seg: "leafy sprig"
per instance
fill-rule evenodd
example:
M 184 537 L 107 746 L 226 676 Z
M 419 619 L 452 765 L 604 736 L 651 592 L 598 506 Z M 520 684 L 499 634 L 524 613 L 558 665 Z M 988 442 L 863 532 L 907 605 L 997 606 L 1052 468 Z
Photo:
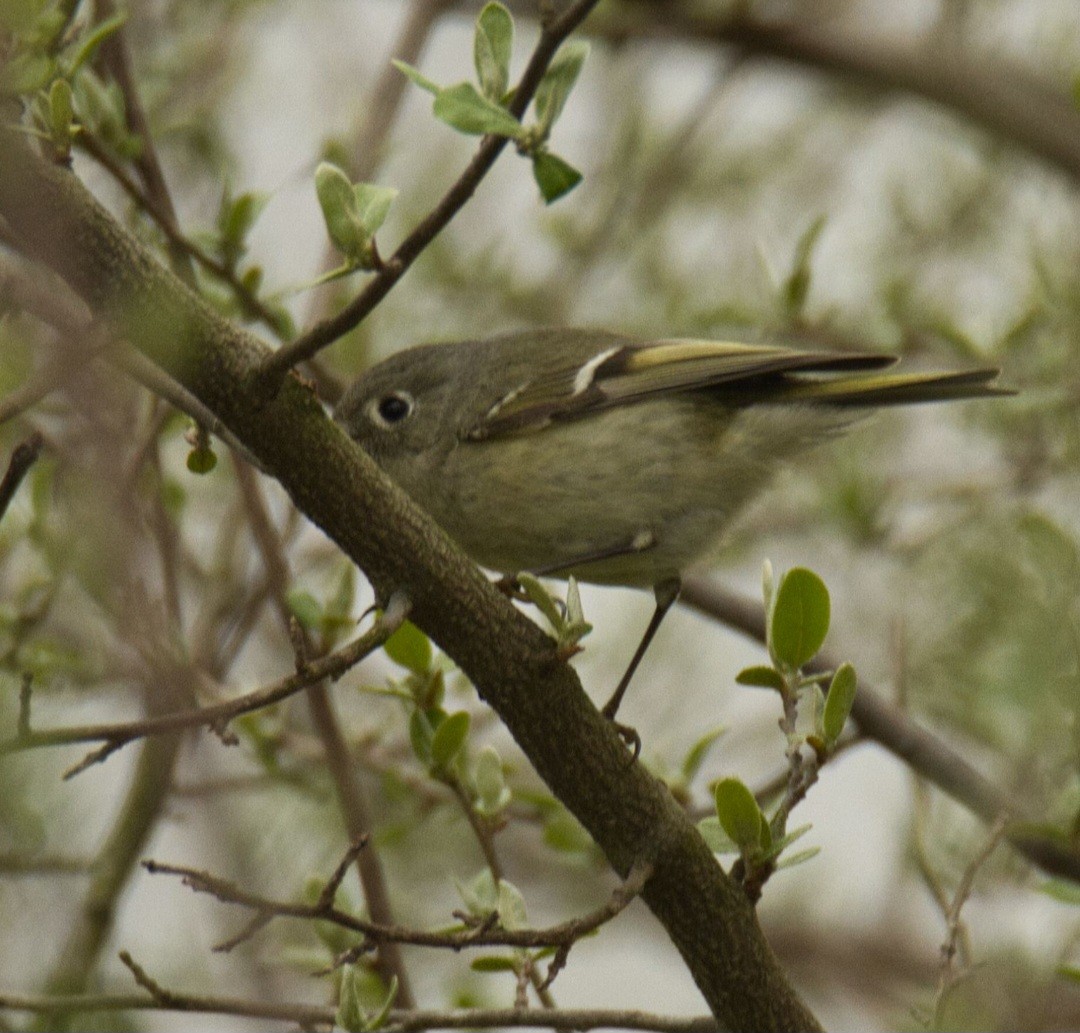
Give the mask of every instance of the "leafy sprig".
M 524 125 L 509 109 L 514 94 L 508 90 L 514 28 L 512 16 L 502 4 L 492 2 L 483 7 L 476 21 L 473 51 L 477 83 L 463 82 L 445 87 L 424 76 L 419 70 L 401 61 L 393 64 L 416 85 L 434 95 L 433 112 L 438 119 L 462 134 L 501 136 L 514 140 L 520 154 L 531 159 L 535 178 L 545 202 L 549 204 L 572 190 L 582 179 L 581 172 L 548 149 L 549 137 L 579 76 L 589 49 L 587 42 L 575 41 L 565 43 L 552 61 L 538 87 L 535 99 L 536 122 Z

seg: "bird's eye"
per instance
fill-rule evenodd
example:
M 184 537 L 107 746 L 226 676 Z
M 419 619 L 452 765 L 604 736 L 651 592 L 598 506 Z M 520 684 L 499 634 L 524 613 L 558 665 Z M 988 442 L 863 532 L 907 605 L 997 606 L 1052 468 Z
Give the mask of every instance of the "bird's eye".
M 407 393 L 396 391 L 384 396 L 377 401 L 375 408 L 375 412 L 379 421 L 385 425 L 392 425 L 400 422 L 410 415 L 414 406 L 413 399 Z

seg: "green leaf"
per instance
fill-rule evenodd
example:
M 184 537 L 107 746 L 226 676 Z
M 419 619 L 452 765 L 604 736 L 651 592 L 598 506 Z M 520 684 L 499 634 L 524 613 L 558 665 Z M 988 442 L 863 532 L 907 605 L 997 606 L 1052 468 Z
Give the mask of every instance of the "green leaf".
M 688 783 L 696 776 L 702 764 L 710 749 L 727 730 L 726 726 L 717 726 L 700 737 L 691 747 L 684 758 L 681 767 L 683 779 Z
M 744 852 L 757 849 L 760 845 L 764 817 L 751 791 L 738 778 L 727 778 L 718 782 L 714 790 L 714 796 L 717 818 L 726 835 Z
M 36 53 L 22 52 L 0 66 L 0 95 L 21 95 L 30 94 L 43 89 L 56 75 L 55 62 L 47 56 Z
M 827 744 L 831 747 L 838 739 L 850 714 L 856 693 L 857 679 L 853 666 L 849 663 L 843 663 L 836 671 L 830 684 L 825 701 L 822 719 L 822 730 Z
M 581 601 L 579 585 L 577 579 L 571 576 L 568 580 L 566 600 L 566 622 L 570 625 L 586 625 Z
M 488 868 L 483 868 L 474 878 L 467 883 L 463 883 L 459 880 L 455 880 L 458 891 L 466 907 L 472 916 L 484 917 L 498 909 L 498 889 L 493 876 Z
M 535 108 L 542 135 L 545 139 L 559 117 L 578 77 L 589 51 L 589 43 L 574 40 L 566 43 L 561 47 L 538 86 L 535 99 Z
M 774 592 L 774 578 L 772 564 L 767 558 L 762 565 L 762 588 L 765 610 L 767 614 L 771 612 Z
M 378 1011 L 369 1016 L 364 1023 L 365 1033 L 381 1029 L 386 1023 L 398 993 L 398 979 L 395 974 L 390 980 L 386 995 Z
M 519 964 L 516 958 L 509 956 L 501 956 L 491 955 L 478 957 L 471 962 L 470 967 L 473 971 L 490 973 L 497 972 L 516 972 Z
M 512 15 L 502 4 L 493 2 L 484 7 L 477 18 L 474 42 L 474 62 L 478 79 L 484 96 L 497 103 L 501 101 L 509 86 L 509 69 L 514 29 Z
M 362 980 L 355 965 L 345 965 L 342 970 L 338 1009 L 335 1024 L 350 1033 L 363 1033 L 366 1028 L 366 1019 L 362 1003 Z
M 559 631 L 565 622 L 563 615 L 555 599 L 547 590 L 537 577 L 524 571 L 517 576 L 517 581 L 530 600 L 541 612 L 555 631 Z
M 740 852 L 738 845 L 728 836 L 717 817 L 713 816 L 700 820 L 697 825 L 698 830 L 711 852 L 715 854 L 734 854 Z
M 409 720 L 409 733 L 410 741 L 414 754 L 426 767 L 432 763 L 432 744 L 434 736 L 434 730 L 431 722 L 426 713 L 420 709 L 415 709 L 412 713 Z
M 219 235 L 218 247 L 227 265 L 233 268 L 246 252 L 246 239 L 255 222 L 267 203 L 268 198 L 266 194 L 254 192 L 244 192 L 234 198 L 227 188 L 223 195 L 217 218 L 217 227 Z M 257 291 L 257 285 L 245 284 L 253 292 Z
M 500 923 L 506 930 L 513 931 L 528 927 L 527 909 L 524 898 L 520 891 L 506 879 L 501 879 L 498 885 L 498 901 L 497 908 L 499 913 Z
M 306 591 L 299 590 L 288 593 L 287 602 L 290 611 L 304 629 L 314 631 L 320 628 L 323 618 L 323 612 L 321 604 L 312 594 Z
M 444 718 L 435 729 L 431 744 L 432 763 L 435 768 L 445 770 L 450 766 L 464 745 L 469 731 L 471 719 L 467 711 L 459 711 Z
M 327 162 L 321 162 L 315 172 L 316 192 L 330 239 L 336 248 L 348 258 L 356 262 L 361 260 L 370 246 L 370 235 L 365 231 L 360 215 L 356 194 L 353 185 L 343 170 Z
M 334 592 L 327 604 L 326 609 L 328 614 L 336 618 L 346 618 L 351 617 L 353 605 L 355 600 L 356 566 L 350 561 L 345 561 L 341 568 L 341 574 Z
M 1056 975 L 1073 983 L 1080 984 L 1080 966 L 1076 966 L 1064 964 L 1060 966 L 1056 969 Z
M 792 270 L 783 286 L 783 303 L 789 316 L 797 316 L 802 313 L 812 280 L 811 260 L 813 249 L 826 223 L 825 216 L 819 216 L 810 225 L 800 238 L 796 246 Z
M 191 450 L 188 454 L 186 461 L 187 469 L 192 473 L 198 475 L 206 475 L 216 467 L 217 458 L 212 448 L 206 447 L 199 447 Z
M 1063 879 L 1052 879 L 1041 885 L 1039 891 L 1057 901 L 1075 906 L 1080 906 L 1080 885 Z
M 357 183 L 354 189 L 359 220 L 369 237 L 373 236 L 382 225 L 393 201 L 399 192 L 395 189 L 368 183 Z
M 773 689 L 779 691 L 783 690 L 785 683 L 782 675 L 773 668 L 765 665 L 756 665 L 744 669 L 736 675 L 736 682 L 741 685 Z
M 496 815 L 506 808 L 511 800 L 511 793 L 505 782 L 501 759 L 497 750 L 491 745 L 487 745 L 480 752 L 477 758 L 473 774 L 473 781 L 477 795 L 476 809 L 480 813 L 489 817 Z
M 777 870 L 786 868 L 790 868 L 808 861 L 819 854 L 821 849 L 820 847 L 811 847 L 795 853 L 782 859 L 776 865 Z
M 74 115 L 73 96 L 70 84 L 64 79 L 56 79 L 49 90 L 49 112 L 51 136 L 55 145 L 60 149 L 66 152 L 70 145 Z
M 545 203 L 549 204 L 571 191 L 580 183 L 583 177 L 579 171 L 559 157 L 546 151 L 539 151 L 533 154 L 533 173 Z
M 387 656 L 395 663 L 416 674 L 425 674 L 431 669 L 433 654 L 432 645 L 422 631 L 409 621 L 404 621 L 384 644 L 383 648 Z
M 427 78 L 414 67 L 400 60 L 393 59 L 391 63 L 396 68 L 408 77 L 414 84 L 436 96 L 442 91 L 442 87 L 431 80 Z
M 565 853 L 585 854 L 593 849 L 593 841 L 582 825 L 571 815 L 563 810 L 552 815 L 545 823 L 543 833 L 543 842 L 554 850 Z
M 127 12 L 118 12 L 100 23 L 78 41 L 63 57 L 66 75 L 71 78 L 85 63 L 91 60 L 102 43 L 120 29 L 126 22 L 128 18 Z
M 433 107 L 434 114 L 443 122 L 462 133 L 473 135 L 492 135 L 516 138 L 522 131 L 522 125 L 505 108 L 481 95 L 471 83 L 462 83 L 440 90 L 436 97 Z
M 828 590 L 819 576 L 806 568 L 794 568 L 784 575 L 777 590 L 770 618 L 769 648 L 774 662 L 789 668 L 800 668 L 819 651 L 828 631 L 830 616 L 830 604 Z

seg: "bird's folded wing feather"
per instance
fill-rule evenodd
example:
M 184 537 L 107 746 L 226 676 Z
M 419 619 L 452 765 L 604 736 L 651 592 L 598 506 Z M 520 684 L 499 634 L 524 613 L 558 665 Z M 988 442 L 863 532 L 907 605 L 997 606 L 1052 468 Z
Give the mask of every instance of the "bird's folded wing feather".
M 551 423 L 613 406 L 627 404 L 662 394 L 725 387 L 735 392 L 741 384 L 751 389 L 748 394 L 757 394 L 753 383 L 777 374 L 801 372 L 823 374 L 879 370 L 895 363 L 895 357 L 876 353 L 810 352 L 775 346 L 684 339 L 614 344 L 583 361 L 573 360 L 528 380 L 497 401 L 467 436 L 475 440 L 541 429 Z

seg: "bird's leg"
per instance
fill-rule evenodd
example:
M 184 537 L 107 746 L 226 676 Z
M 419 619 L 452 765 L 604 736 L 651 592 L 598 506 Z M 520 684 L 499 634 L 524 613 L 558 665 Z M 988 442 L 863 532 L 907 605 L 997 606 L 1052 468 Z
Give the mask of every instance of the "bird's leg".
M 637 649 L 611 697 L 601 711 L 624 740 L 636 759 L 642 742 L 636 730 L 615 720 L 615 716 L 630 682 L 666 614 L 678 597 L 681 587 L 681 580 L 676 576 L 661 581 L 654 585 L 655 609 Z M 651 531 L 645 529 L 632 540 L 570 561 L 532 571 L 535 576 L 561 576 L 565 571 L 603 560 L 643 552 L 655 546 L 657 540 Z M 506 575 L 495 583 L 501 591 L 512 595 L 517 587 L 516 576 Z
M 636 650 L 628 666 L 611 697 L 602 709 L 602 714 L 622 730 L 623 726 L 618 725 L 614 719 L 626 690 L 634 674 L 668 611 L 676 600 L 681 589 L 681 581 L 677 576 L 657 583 L 654 587 L 655 609 Z

